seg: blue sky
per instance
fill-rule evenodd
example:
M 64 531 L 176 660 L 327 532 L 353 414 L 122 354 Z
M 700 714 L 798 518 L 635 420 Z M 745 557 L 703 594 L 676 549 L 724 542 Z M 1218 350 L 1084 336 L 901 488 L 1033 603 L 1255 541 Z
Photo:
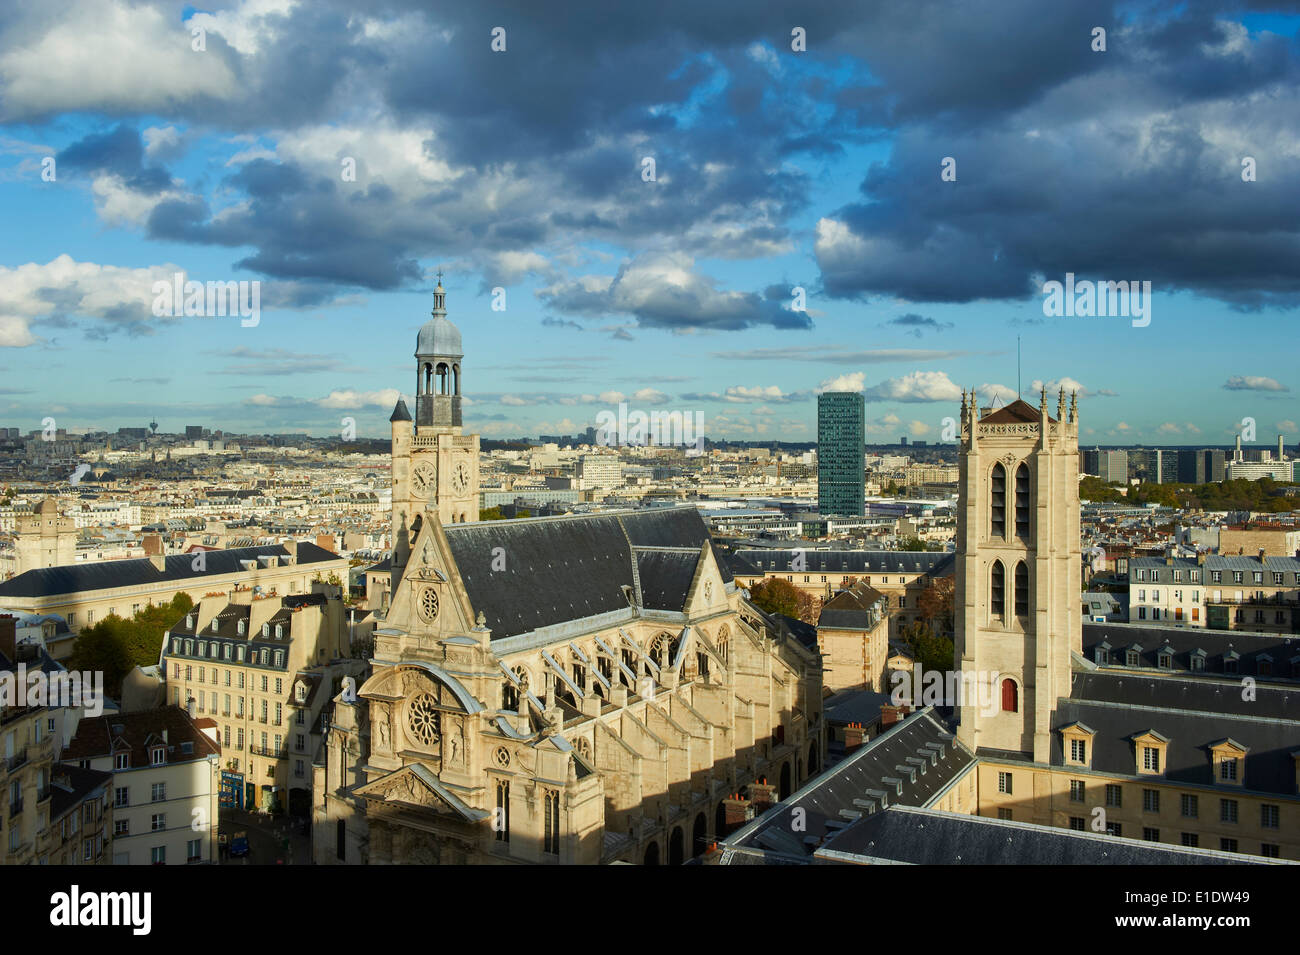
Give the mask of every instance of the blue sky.
M 1050 19 L 1018 0 L 981 7 L 935 1 L 874 11 L 828 1 L 791 15 L 780 4 L 676 5 L 624 10 L 578 3 L 567 21 L 524 3 L 474 7 L 388 2 L 365 14 L 346 4 L 253 0 L 197 10 L 176 3 L 48 3 L 0 20 L 0 394 L 0 425 L 36 429 L 47 415 L 69 428 L 202 424 L 234 431 L 331 433 L 352 416 L 361 435 L 384 435 L 394 399 L 414 389 L 413 340 L 431 305 L 432 271 L 444 267 L 449 314 L 465 336 L 466 425 L 489 437 L 579 431 L 621 399 L 634 408 L 702 411 L 709 435 L 760 440 L 813 440 L 817 390 L 843 387 L 866 393 L 869 440 L 936 439 L 964 387 L 1006 398 L 1017 386 L 1016 336 L 1022 337 L 1022 389 L 1080 387 L 1084 443 L 1227 444 L 1245 416 L 1256 419 L 1260 441 L 1300 431 L 1294 339 L 1300 281 L 1297 17 L 1262 5 L 1061 3 Z M 1041 285 L 1068 272 L 1095 280 L 1152 281 L 1151 324 L 1138 328 L 1122 317 L 1045 317 Z M 255 328 L 230 317 L 154 317 L 151 283 L 180 269 L 196 281 L 258 280 L 263 308 Z M 792 287 L 806 289 L 807 312 L 791 310 Z M 506 28 L 506 51 L 490 50 L 494 26 Z M 806 30 L 807 50 L 789 49 L 794 26 Z M 1093 27 L 1106 28 L 1106 51 L 1091 50 Z M 643 181 L 643 156 L 655 157 L 656 181 Z M 946 156 L 956 159 L 956 181 L 939 177 Z M 1242 158 L 1255 160 L 1255 181 L 1242 181 Z M 505 289 L 505 310 L 492 310 L 492 288 Z

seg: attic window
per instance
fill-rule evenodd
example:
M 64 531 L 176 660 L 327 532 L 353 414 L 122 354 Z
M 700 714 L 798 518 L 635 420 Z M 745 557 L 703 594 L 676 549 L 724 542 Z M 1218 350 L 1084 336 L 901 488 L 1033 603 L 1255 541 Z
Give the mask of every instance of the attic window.
M 185 623 L 186 629 L 191 630 L 193 629 L 194 622 L 193 619 L 193 615 L 187 615 L 185 619 Z
M 1162 651 L 1158 656 L 1158 667 L 1166 669 L 1172 668 L 1173 662 L 1172 652 L 1168 651 Z
M 1109 654 L 1107 649 L 1101 646 L 1098 646 L 1095 651 L 1095 662 L 1099 665 L 1105 665 L 1109 663 Z
M 261 632 L 263 637 L 269 636 L 270 628 L 269 622 L 262 625 Z
M 219 619 L 214 617 L 211 628 L 212 631 L 215 632 L 218 630 L 219 623 Z
M 151 765 L 157 766 L 165 764 L 166 756 L 166 747 L 159 745 L 152 748 L 150 753 Z
M 275 628 L 275 639 L 283 639 L 283 624 L 277 624 Z
M 237 635 L 242 637 L 245 633 L 246 627 L 244 620 L 237 621 Z
M 193 754 L 193 743 L 188 741 L 181 743 L 181 750 L 182 754 Z
M 305 703 L 307 695 L 307 689 L 306 684 L 300 681 L 295 685 L 295 691 L 296 701 L 299 703 Z

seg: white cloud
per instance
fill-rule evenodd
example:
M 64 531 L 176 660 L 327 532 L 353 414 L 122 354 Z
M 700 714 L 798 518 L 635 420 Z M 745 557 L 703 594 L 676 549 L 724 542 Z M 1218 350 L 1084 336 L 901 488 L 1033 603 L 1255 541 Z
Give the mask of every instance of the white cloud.
M 1229 378 L 1222 387 L 1227 390 L 1287 391 L 1291 390 L 1273 378 L 1261 376 L 1250 376 L 1234 375 Z
M 388 408 L 395 406 L 402 393 L 397 389 L 391 389 L 363 392 L 351 390 L 334 390 L 326 397 L 314 401 L 320 408 L 345 409 L 372 406 Z
M 821 383 L 816 390 L 818 393 L 830 391 L 835 392 L 862 392 L 865 387 L 865 373 L 855 372 L 838 376 Z
M 875 386 L 865 390 L 865 396 L 870 400 L 914 402 L 941 401 L 960 401 L 960 389 L 948 377 L 946 373 L 939 371 L 915 371 L 898 378 L 888 379 Z

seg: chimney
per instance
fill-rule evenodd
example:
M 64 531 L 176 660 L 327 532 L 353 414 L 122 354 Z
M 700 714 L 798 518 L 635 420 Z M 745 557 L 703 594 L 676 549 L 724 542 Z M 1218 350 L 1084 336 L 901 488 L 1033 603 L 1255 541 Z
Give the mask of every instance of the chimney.
M 1197 560 L 1198 566 L 1204 566 L 1206 557 L 1206 553 L 1202 551 L 1198 551 L 1197 556 Z
M 166 568 L 166 557 L 161 553 L 149 553 L 148 557 L 154 568 L 160 572 L 165 572 Z
M 11 662 L 16 661 L 16 628 L 17 618 L 11 614 L 0 615 L 0 652 Z
M 763 812 L 778 801 L 776 797 L 776 787 L 766 782 L 766 778 L 764 777 L 757 782 L 751 783 L 749 787 L 751 800 L 756 814 Z
M 1265 548 L 1261 547 L 1258 552 L 1258 557 L 1262 565 L 1265 561 L 1266 552 Z
M 861 746 L 864 740 L 865 733 L 862 723 L 848 723 L 844 728 L 845 740 L 845 754 L 851 753 Z

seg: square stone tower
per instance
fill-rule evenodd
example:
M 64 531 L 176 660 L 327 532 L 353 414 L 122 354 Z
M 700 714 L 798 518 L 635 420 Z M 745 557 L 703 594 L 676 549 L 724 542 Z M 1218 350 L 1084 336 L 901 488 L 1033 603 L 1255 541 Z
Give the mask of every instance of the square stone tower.
M 955 661 L 961 672 L 963 693 L 958 710 L 958 736 L 969 748 L 1027 755 L 1037 762 L 1050 761 L 1050 717 L 1058 699 L 1070 694 L 1072 655 L 1081 652 L 1080 568 L 1081 558 L 1079 505 L 1077 395 L 1071 397 L 1067 416 L 1064 390 L 1059 393 L 1056 418 L 1048 415 L 1046 391 L 1042 391 L 1038 410 L 1020 398 L 1000 410 L 978 409 L 974 391 L 962 398 L 957 529 Z

